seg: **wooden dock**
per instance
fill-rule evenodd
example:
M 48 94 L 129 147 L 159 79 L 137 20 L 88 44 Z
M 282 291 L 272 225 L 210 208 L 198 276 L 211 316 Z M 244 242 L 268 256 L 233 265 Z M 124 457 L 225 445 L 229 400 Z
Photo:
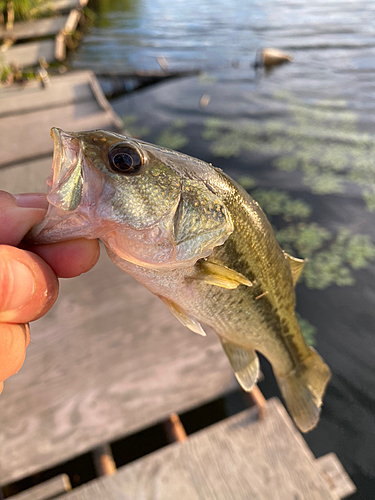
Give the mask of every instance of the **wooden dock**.
M 30 163 L 34 165 L 35 159 L 38 159 L 37 163 L 41 165 L 52 157 L 53 145 L 49 133 L 52 126 L 56 126 L 66 130 L 88 130 L 98 128 L 120 131 L 122 126 L 120 118 L 116 115 L 103 94 L 94 75 L 91 71 L 81 71 L 51 78 L 51 83 L 47 88 L 43 89 L 38 81 L 33 81 L 24 88 L 16 86 L 0 89 L 0 137 L 2 154 L 0 160 L 0 167 L 9 166 L 19 166 L 28 172 Z
M 311 453 L 302 437 L 292 423 L 284 408 L 276 398 L 268 402 L 266 419 L 259 421 L 256 410 L 252 409 L 240 413 L 193 435 L 183 442 L 168 446 L 121 469 L 113 476 L 96 480 L 63 496 L 63 500 L 142 500 L 230 500 L 247 500 L 251 499 L 266 500 L 329 500 L 342 498 L 354 492 L 353 485 L 347 477 L 341 477 L 341 496 L 335 491 L 333 483 L 329 484 L 322 474 L 321 466 Z M 333 458 L 328 456 L 329 462 Z
M 82 15 L 82 10 L 87 4 L 89 0 L 53 0 L 55 1 L 46 3 L 46 12 L 50 13 L 51 17 L 44 18 L 31 21 L 22 22 L 18 22 L 14 24 L 13 28 L 7 29 L 0 27 L 0 46 L 3 42 L 1 53 L 1 63 L 8 66 L 14 64 L 19 68 L 28 67 L 38 65 L 41 59 L 45 60 L 47 63 L 64 60 L 66 56 L 66 46 L 67 38 L 76 30 Z
M 171 440 L 183 440 L 122 468 L 111 477 L 100 479 L 62 496 L 65 500 L 108 499 L 240 499 L 322 499 L 343 498 L 354 487 L 338 463 L 331 459 L 318 463 L 314 458 L 279 402 L 271 400 L 265 420 L 257 421 L 255 411 L 245 412 L 187 438 L 177 415 L 219 398 L 238 388 L 227 360 L 216 336 L 211 330 L 206 338 L 195 335 L 180 324 L 156 297 L 115 266 L 103 252 L 99 262 L 92 271 L 75 279 L 61 280 L 60 296 L 52 311 L 31 326 L 31 340 L 25 364 L 18 374 L 7 380 L 0 401 L 0 485 L 4 486 L 53 467 L 88 452 L 94 452 L 97 475 L 116 472 L 109 443 L 162 422 Z M 52 78 L 50 87 L 43 89 L 35 82 L 25 88 L 0 89 L 0 188 L 14 193 L 45 190 L 45 181 L 51 166 L 53 144 L 48 131 L 53 125 L 68 130 L 103 128 L 120 131 L 121 123 L 104 97 L 93 74 L 85 71 Z M 19 494 L 18 498 L 48 500 L 68 489 L 66 478 L 60 474 L 55 479 Z

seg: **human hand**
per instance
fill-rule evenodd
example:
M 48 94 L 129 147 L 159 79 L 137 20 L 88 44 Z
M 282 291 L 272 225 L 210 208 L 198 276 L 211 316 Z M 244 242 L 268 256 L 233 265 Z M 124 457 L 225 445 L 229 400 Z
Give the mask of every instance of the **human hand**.
M 96 263 L 99 257 L 99 245 L 97 240 L 78 239 L 49 245 L 38 245 L 27 247 L 21 243 L 23 238 L 32 227 L 44 217 L 48 204 L 44 194 L 24 194 L 15 196 L 0 190 L 0 393 L 2 392 L 4 380 L 18 372 L 24 362 L 26 349 L 30 340 L 28 323 L 41 317 L 53 306 L 58 294 L 58 277 L 67 278 L 77 276 L 91 269 Z

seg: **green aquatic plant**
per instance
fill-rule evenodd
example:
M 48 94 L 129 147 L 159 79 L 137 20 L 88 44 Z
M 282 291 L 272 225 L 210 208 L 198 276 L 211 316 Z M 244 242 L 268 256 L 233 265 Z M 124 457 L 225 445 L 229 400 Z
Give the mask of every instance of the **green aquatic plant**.
M 282 216 L 285 221 L 290 221 L 294 219 L 298 219 L 300 220 L 305 219 L 310 216 L 312 210 L 310 206 L 302 200 L 298 199 L 293 199 L 284 191 L 273 189 L 255 189 L 252 193 L 253 198 L 257 201 L 269 217 L 274 216 Z M 241 179 L 238 180 L 241 184 Z
M 316 338 L 317 328 L 308 321 L 302 317 L 297 313 L 296 316 L 304 339 L 308 345 L 313 346 L 316 344 Z
M 206 121 L 203 138 L 211 142 L 211 151 L 214 155 L 227 158 L 239 156 L 244 153 L 260 155 L 269 160 L 271 165 L 279 170 L 290 172 L 298 171 L 302 173 L 304 182 L 314 194 L 345 193 L 349 183 L 355 184 L 359 189 L 369 211 L 375 211 L 375 136 L 358 130 L 356 113 L 348 109 L 346 102 L 341 100 L 321 101 L 306 103 L 296 98 L 290 92 L 276 92 L 270 104 L 275 108 L 282 107 L 285 111 L 285 119 L 267 118 L 261 121 L 257 116 L 249 115 L 249 119 L 235 122 L 211 117 Z
M 133 114 L 129 114 L 122 117 L 123 126 L 124 134 L 129 135 L 136 138 L 142 138 L 149 134 L 149 128 L 145 126 L 141 126 L 137 125 L 138 120 L 137 116 Z
M 53 3 L 48 0 L 0 0 L 0 25 L 6 23 L 6 29 L 12 29 L 13 27 L 14 21 L 18 21 L 31 20 L 41 16 L 53 10 Z
M 163 130 L 156 139 L 156 143 L 161 146 L 171 149 L 178 150 L 182 149 L 189 141 L 189 138 L 180 130 L 185 127 L 186 123 L 183 119 L 177 119 L 168 127 Z
M 244 176 L 240 176 L 237 180 L 238 184 L 240 184 L 245 190 L 249 190 L 255 187 L 256 183 L 255 179 L 253 177 L 246 175 L 242 175 Z
M 375 247 L 369 235 L 359 234 L 352 234 L 347 228 L 340 228 L 335 234 L 317 223 L 309 220 L 312 215 L 312 207 L 303 200 L 292 198 L 287 192 L 274 189 L 258 189 L 251 190 L 252 195 L 265 212 L 274 228 L 276 236 L 283 250 L 297 257 L 306 258 L 307 262 L 298 282 L 304 282 L 307 287 L 313 289 L 323 289 L 331 285 L 342 286 L 349 286 L 355 283 L 353 271 L 368 267 L 369 263 L 375 260 Z M 253 187 L 256 181 L 251 178 Z M 237 180 L 241 183 L 241 177 Z

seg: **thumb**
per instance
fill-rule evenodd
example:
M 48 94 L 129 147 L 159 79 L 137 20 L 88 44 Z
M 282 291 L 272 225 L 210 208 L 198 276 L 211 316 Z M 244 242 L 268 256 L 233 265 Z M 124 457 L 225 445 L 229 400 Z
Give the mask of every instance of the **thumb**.
M 6 245 L 0 245 L 0 322 L 7 323 L 26 323 L 39 318 L 51 308 L 57 297 L 58 289 L 58 281 L 55 275 L 49 266 L 38 256 L 30 252 Z

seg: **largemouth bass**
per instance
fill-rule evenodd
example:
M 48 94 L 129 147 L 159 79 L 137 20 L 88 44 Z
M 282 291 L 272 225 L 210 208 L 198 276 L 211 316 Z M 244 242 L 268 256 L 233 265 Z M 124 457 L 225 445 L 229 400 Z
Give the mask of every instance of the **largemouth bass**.
M 259 362 L 256 351 L 262 353 L 270 362 L 288 409 L 300 431 L 307 432 L 318 423 L 323 394 L 330 377 L 330 370 L 318 354 L 304 342 L 295 314 L 295 284 L 304 264 L 303 260 L 293 258 L 281 250 L 270 224 L 258 204 L 239 186 L 219 169 L 186 155 L 114 133 L 99 130 L 79 133 L 67 133 L 55 128 L 51 132 L 54 142 L 53 173 L 47 182 L 50 188 L 48 196 L 49 208 L 45 219 L 32 230 L 31 237 L 35 243 L 51 243 L 78 237 L 99 238 L 104 244 L 109 256 L 119 268 L 130 274 L 159 298 L 183 324 L 198 334 L 205 335 L 201 322 L 208 325 L 216 331 L 239 383 L 245 391 L 251 391 L 258 378 Z

